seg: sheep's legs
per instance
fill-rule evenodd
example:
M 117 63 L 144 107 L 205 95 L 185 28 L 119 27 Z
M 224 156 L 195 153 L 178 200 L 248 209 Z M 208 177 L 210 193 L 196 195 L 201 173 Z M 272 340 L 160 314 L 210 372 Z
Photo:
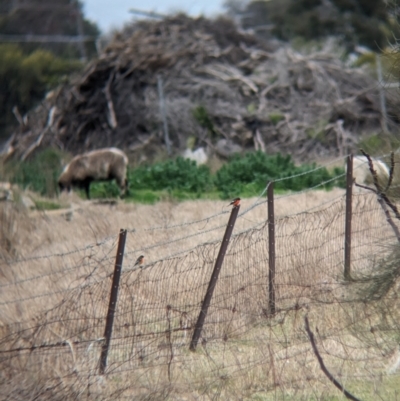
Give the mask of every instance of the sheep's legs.
M 120 192 L 120 196 L 121 198 L 128 194 L 128 182 L 127 178 L 122 179 L 122 180 L 116 177 L 116 181 L 118 186 L 119 186 Z
M 124 196 L 129 195 L 129 187 L 128 180 L 126 177 L 124 184 L 124 188 L 122 194 Z
M 90 181 L 86 181 L 84 184 L 84 186 L 86 194 L 88 200 L 90 200 Z

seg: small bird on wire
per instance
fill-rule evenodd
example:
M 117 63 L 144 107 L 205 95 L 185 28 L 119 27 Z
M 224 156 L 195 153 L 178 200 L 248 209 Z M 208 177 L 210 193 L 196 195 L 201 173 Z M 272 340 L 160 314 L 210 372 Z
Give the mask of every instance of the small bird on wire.
M 240 204 L 241 198 L 234 198 L 229 205 L 232 205 L 236 207 L 237 206 Z
M 144 261 L 144 255 L 140 255 L 137 259 L 134 265 L 135 266 L 139 265 L 141 267 L 143 265 Z

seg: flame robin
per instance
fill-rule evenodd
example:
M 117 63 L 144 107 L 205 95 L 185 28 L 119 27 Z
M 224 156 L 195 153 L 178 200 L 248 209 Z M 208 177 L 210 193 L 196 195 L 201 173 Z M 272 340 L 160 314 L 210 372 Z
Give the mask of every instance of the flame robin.
M 142 266 L 144 262 L 144 255 L 140 255 L 142 256 L 139 256 L 134 265 L 134 266 L 139 265 L 141 268 L 141 264 Z
M 229 205 L 232 205 L 236 207 L 237 206 L 240 204 L 240 200 L 242 200 L 240 198 L 237 198 L 233 199 Z

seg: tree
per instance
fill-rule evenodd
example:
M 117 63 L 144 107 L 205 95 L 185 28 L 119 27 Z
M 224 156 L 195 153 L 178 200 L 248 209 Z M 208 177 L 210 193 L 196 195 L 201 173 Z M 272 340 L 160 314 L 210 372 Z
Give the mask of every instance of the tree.
M 299 36 L 305 40 L 320 39 L 331 35 L 339 37 L 349 51 L 358 45 L 363 45 L 375 50 L 381 49 L 387 46 L 389 40 L 400 33 L 398 25 L 394 22 L 393 13 L 394 8 L 388 6 L 388 0 L 271 0 L 267 1 L 257 0 L 250 1 L 242 11 L 238 5 L 238 1 L 226 1 L 225 5 L 230 12 L 242 15 L 242 24 L 244 28 L 252 28 L 262 26 L 269 26 L 269 34 L 282 40 L 288 41 Z
M 85 42 L 84 47 L 79 48 L 79 43 L 57 43 L 51 42 L 51 37 L 55 35 L 74 36 L 81 34 L 95 37 L 99 36 L 99 29 L 95 24 L 86 20 L 82 16 L 82 3 L 75 0 L 1 0 L 0 13 L 0 35 L 4 35 L 5 41 L 9 35 L 35 35 L 48 36 L 50 41 L 38 43 L 32 42 L 13 44 L 0 42 L 0 138 L 8 135 L 16 121 L 12 113 L 13 106 L 17 106 L 22 113 L 26 112 L 44 97 L 46 92 L 59 83 L 62 77 L 82 67 L 80 60 L 83 54 L 90 57 L 96 55 L 95 41 Z
M 18 106 L 19 110 L 23 113 L 27 112 L 34 104 L 41 100 L 48 90 L 59 83 L 60 78 L 64 75 L 68 74 L 81 68 L 81 63 L 76 60 L 67 60 L 57 57 L 52 53 L 46 50 L 40 49 L 36 50 L 29 54 L 25 54 L 19 45 L 13 44 L 0 44 L 0 137 L 8 134 L 7 127 L 12 127 L 16 121 L 12 113 L 13 106 Z
M 99 29 L 97 25 L 83 18 L 82 7 L 82 2 L 75 0 L 26 0 L 23 2 L 6 0 L 6 4 L 0 9 L 0 34 L 7 35 L 48 35 L 50 40 L 52 35 L 69 35 L 74 36 L 83 35 L 92 36 L 95 40 L 89 42 L 85 42 L 84 50 L 87 55 L 92 56 L 96 54 L 95 39 L 99 34 Z M 40 47 L 50 51 L 59 56 L 71 58 L 80 58 L 82 53 L 78 43 L 54 43 L 50 42 L 44 43 L 23 43 L 21 46 L 25 52 L 30 52 Z

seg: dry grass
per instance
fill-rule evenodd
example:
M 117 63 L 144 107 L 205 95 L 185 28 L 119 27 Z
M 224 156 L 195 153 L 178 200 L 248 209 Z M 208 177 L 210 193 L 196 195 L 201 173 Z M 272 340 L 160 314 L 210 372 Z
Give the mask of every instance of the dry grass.
M 152 263 L 178 253 L 183 254 L 201 244 L 221 239 L 228 219 L 229 208 L 226 201 L 195 201 L 180 203 L 161 202 L 155 206 L 119 203 L 115 205 L 98 204 L 81 200 L 73 195 L 70 209 L 45 212 L 33 212 L 29 214 L 10 204 L 0 204 L 2 237 L 9 244 L 1 249 L 9 249 L 7 258 L 11 263 L 12 268 L 5 262 L 0 266 L 1 278 L 0 284 L 23 282 L 20 285 L 4 288 L 2 295 L 3 302 L 19 300 L 70 288 L 81 284 L 82 277 L 90 273 L 94 267 L 105 274 L 112 272 L 119 229 L 125 228 L 132 232 L 128 235 L 125 268 L 130 268 L 141 252 L 145 253 L 147 263 Z M 317 206 L 327 200 L 334 199 L 343 194 L 342 190 L 337 189 L 330 192 L 319 191 L 286 198 L 276 202 L 277 215 L 287 215 Z M 60 300 L 60 296 L 55 296 L 53 301 L 47 296 L 41 302 L 38 298 L 33 304 L 30 299 L 25 308 L 20 303 L 1 311 L 0 322 L 4 324 L 27 319 Z M 267 205 L 263 204 L 244 215 L 236 224 L 235 232 L 240 232 L 265 221 L 267 214 Z M 242 212 L 254 203 L 255 199 L 248 199 L 242 202 Z M 44 276 L 35 281 L 33 287 L 31 281 L 23 281 L 33 276 Z M 66 216 L 69 212 L 72 216 L 71 221 L 67 221 Z M 15 264 L 12 259 L 23 260 Z M 216 216 L 207 220 L 207 216 Z M 41 256 L 54 255 L 49 258 Z M 190 224 L 194 221 L 200 221 L 195 224 Z
M 398 376 L 399 311 L 395 288 L 382 302 L 368 304 L 354 301 L 356 295 L 351 284 L 342 282 L 344 213 L 343 191 L 338 189 L 331 192 L 314 192 L 276 199 L 276 238 L 277 258 L 276 294 L 278 313 L 273 317 L 268 316 L 268 238 L 265 223 L 267 212 L 266 204 L 259 205 L 238 219 L 206 322 L 202 338 L 196 353 L 188 352 L 188 345 L 201 303 L 228 217 L 226 202 L 204 201 L 177 203 L 162 203 L 152 206 L 119 203 L 113 207 L 73 199 L 75 212 L 68 222 L 62 212 L 26 215 L 14 214 L 15 228 L 9 230 L 15 250 L 0 267 L 2 340 L 0 350 L 63 342 L 63 346 L 0 354 L 2 369 L 0 383 L 8 395 L 28 393 L 43 399 L 104 399 L 237 400 L 338 400 L 343 398 L 320 371 L 304 330 L 304 314 L 308 315 L 325 363 L 335 376 L 353 393 L 363 399 L 394 399 L 400 392 Z M 368 272 L 374 265 L 374 256 L 384 254 L 382 244 L 392 243 L 393 237 L 374 198 L 366 195 L 355 197 L 353 228 L 353 271 Z M 121 227 L 129 229 L 117 311 L 106 376 L 98 376 L 98 362 L 104 326 L 118 233 Z M 143 270 L 133 269 L 134 260 L 142 253 L 147 257 Z M 253 203 L 255 199 L 242 201 L 242 212 Z M 12 212 L 3 210 L 2 218 Z

